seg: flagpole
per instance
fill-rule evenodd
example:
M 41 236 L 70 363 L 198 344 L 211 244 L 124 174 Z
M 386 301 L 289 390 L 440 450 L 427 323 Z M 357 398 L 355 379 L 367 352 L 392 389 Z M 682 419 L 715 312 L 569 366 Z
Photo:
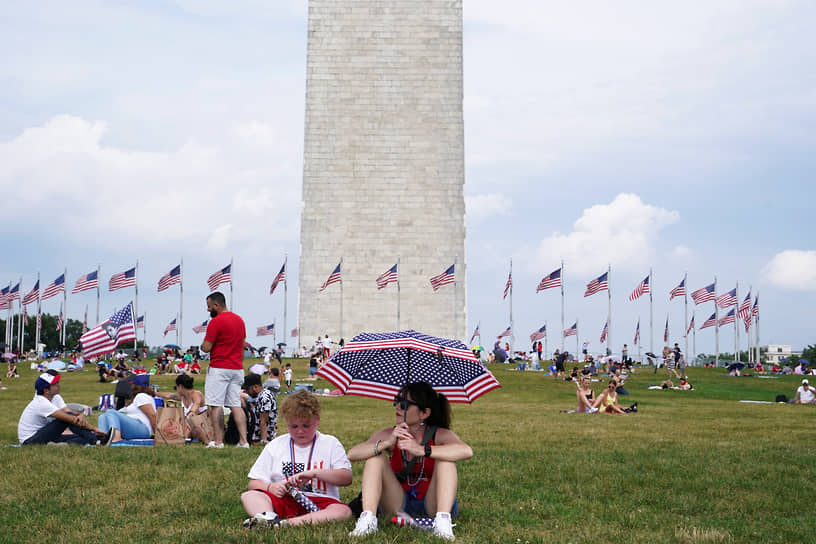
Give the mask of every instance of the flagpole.
M 715 274 L 714 281 L 714 291 L 715 299 L 714 297 L 715 313 L 715 366 L 719 367 L 719 328 L 718 305 L 716 300 L 717 296 L 717 278 Z
M 453 323 L 454 331 L 451 337 L 454 338 L 458 338 L 456 331 L 457 327 L 456 322 L 457 296 L 457 291 L 456 272 L 458 261 L 458 253 L 455 257 L 454 265 L 453 300 Z
M 35 342 L 34 349 L 38 354 L 38 348 L 40 341 L 40 330 L 39 323 L 40 319 L 41 303 L 41 296 L 42 290 L 38 289 L 37 299 L 38 315 L 37 323 L 35 326 Z M 38 271 L 37 280 L 37 284 L 39 288 L 40 285 L 40 271 Z
M 287 268 L 288 260 L 288 254 L 285 254 L 284 271 L 284 315 L 283 342 L 286 343 L 288 331 L 287 324 L 287 287 L 287 278 L 288 272 Z
M 693 337 L 692 335 L 694 358 L 695 362 L 696 360 L 696 328 L 697 330 L 696 323 L 692 331 Z M 692 320 L 695 320 L 696 312 L 696 311 L 695 307 L 692 307 Z
M 748 345 L 747 347 L 748 359 L 747 363 L 751 363 L 752 359 L 756 363 L 753 353 L 753 342 L 751 337 L 750 330 L 751 320 L 749 319 L 747 323 L 746 330 L 746 334 Z M 749 299 L 749 313 L 750 311 L 750 294 L 752 290 L 752 284 L 749 287 L 748 301 Z M 748 315 L 750 318 L 750 313 Z
M 179 281 L 180 297 L 178 318 L 177 325 L 177 344 L 181 350 L 182 344 L 182 336 L 183 314 L 183 256 L 180 261 L 180 268 L 179 272 L 180 276 Z
M 67 291 L 68 285 L 67 266 L 64 271 L 63 296 L 63 304 L 64 318 L 65 318 L 61 332 L 61 352 L 63 350 L 67 340 L 66 332 L 67 326 Z
M 638 359 L 639 362 L 642 366 L 641 344 L 642 344 L 639 331 L 639 323 L 640 319 L 638 315 L 637 330 L 637 337 Z M 651 293 L 651 285 L 650 287 L 650 295 Z M 650 284 L 651 282 L 651 275 L 650 277 Z
M 565 281 L 564 266 L 564 262 L 562 258 L 561 263 L 561 269 L 560 273 L 561 279 L 561 329 L 562 332 L 561 337 L 561 352 L 563 353 L 565 346 L 565 341 L 563 333 L 565 329 L 565 318 L 564 285 Z
M 231 257 L 230 266 L 230 302 L 233 313 L 236 311 L 236 307 L 234 299 L 233 284 L 233 276 L 234 272 L 233 261 L 233 257 Z
M 340 264 L 340 302 L 339 307 L 340 311 L 339 332 L 340 339 L 343 339 L 343 269 L 342 265 L 343 259 L 341 256 L 339 266 Z
M 737 324 L 738 318 L 737 320 L 738 314 L 737 316 L 739 305 L 739 283 L 737 280 L 735 290 L 735 297 L 737 301 L 737 305 L 734 309 L 735 314 L 734 317 L 734 340 L 735 344 L 734 361 L 736 362 L 740 362 L 739 349 L 739 336 Z
M 134 309 L 134 333 L 136 337 L 134 340 L 134 350 L 136 351 L 138 348 L 138 331 L 136 325 L 138 321 L 138 259 L 136 262 L 134 273 L 135 302 Z M 143 344 L 146 345 L 146 335 Z
M 607 352 L 611 354 L 611 330 L 612 328 L 611 311 L 612 306 L 611 301 L 611 262 L 608 266 L 607 280 L 608 302 L 608 308 L 607 331 Z M 603 355 L 607 355 L 606 353 Z
M 8 325 L 10 321 L 12 303 L 9 300 L 7 310 L 7 315 L 5 331 L 4 342 L 8 348 L 11 343 L 10 338 L 10 328 Z M 11 279 L 9 282 L 7 294 L 10 295 L 11 291 Z
M 688 297 L 687 292 L 688 288 L 687 281 L 687 271 L 685 272 L 683 281 L 684 289 L 684 327 L 688 328 L 689 321 L 688 320 Z M 686 357 L 690 356 L 689 355 L 688 346 L 688 337 L 687 330 L 685 335 L 684 333 L 685 342 L 685 346 L 684 346 Z M 688 364 L 693 360 L 689 359 Z
M 397 326 L 396 330 L 400 332 L 400 295 L 401 297 L 400 288 L 400 278 L 401 272 L 400 257 L 398 254 L 397 263 L 397 322 Z
M 578 319 L 576 316 L 576 322 L 575 320 L 576 326 L 576 348 L 575 355 L 576 359 L 578 357 L 579 349 L 579 334 Z
M 650 319 L 649 323 L 650 333 L 650 337 L 649 352 L 654 354 L 653 335 L 653 294 L 654 290 L 653 271 L 650 267 L 650 274 L 649 278 L 650 284 L 649 296 L 650 300 Z
M 755 325 L 755 347 L 757 356 L 755 361 L 760 362 L 761 353 L 760 342 L 759 319 L 759 314 L 758 312 L 754 319 Z M 755 300 L 758 301 L 758 295 L 759 291 L 757 291 Z M 752 314 L 753 312 L 753 306 L 752 308 Z
M 509 279 L 510 283 L 509 290 L 509 322 L 511 331 L 510 338 L 510 350 L 512 354 L 514 347 L 514 339 L 513 316 L 513 295 L 512 272 L 512 257 L 510 260 L 510 274 Z
M 97 273 L 97 301 L 96 322 L 97 326 L 100 322 L 100 311 L 101 289 L 101 264 L 98 264 Z
M 19 289 L 18 293 L 20 297 L 19 301 L 18 322 L 18 349 L 21 354 L 23 353 L 23 324 L 22 320 L 23 316 L 23 306 L 22 302 L 23 296 L 23 291 L 22 276 L 20 276 L 19 284 Z
M 544 356 L 546 358 L 549 352 L 548 351 L 548 334 L 547 321 L 545 320 L 544 324 L 545 332 L 544 341 L 545 339 Z

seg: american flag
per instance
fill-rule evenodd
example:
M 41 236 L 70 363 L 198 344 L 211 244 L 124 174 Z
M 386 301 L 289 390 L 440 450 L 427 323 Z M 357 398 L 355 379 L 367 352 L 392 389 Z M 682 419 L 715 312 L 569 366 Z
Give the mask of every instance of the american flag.
M 273 335 L 275 327 L 274 323 L 269 325 L 258 327 L 257 328 L 256 336 L 260 336 Z
M 55 279 L 52 283 L 47 286 L 42 295 L 41 300 L 45 300 L 52 297 L 65 290 L 65 275 L 61 274 L 60 276 Z
M 206 332 L 208 323 L 209 320 L 205 320 L 204 322 L 199 325 L 193 327 L 192 329 L 195 333 L 199 333 Z
M 85 357 L 93 357 L 102 354 L 112 352 L 119 344 L 136 339 L 132 309 L 133 303 L 131 302 L 124 308 L 116 312 L 106 321 L 82 335 L 80 339 Z
M 398 280 L 398 266 L 399 265 L 395 264 L 376 279 L 376 283 L 378 290 L 385 288 L 389 283 L 396 283 Z
M 712 314 L 703 324 L 700 328 L 701 330 L 708 327 L 715 326 L 717 323 L 716 314 Z
M 749 290 L 743 302 L 740 306 L 738 312 L 738 316 L 743 319 L 750 318 L 751 312 L 751 294 Z
M 164 331 L 164 336 L 165 336 L 169 333 L 167 332 L 176 331 L 177 329 L 176 322 L 176 318 L 174 318 L 166 327 Z
M 713 283 L 705 287 L 697 290 L 692 293 L 691 296 L 695 303 L 695 306 L 705 302 L 715 300 L 716 295 L 714 290 L 716 285 Z
M 754 300 L 754 304 L 752 310 L 752 316 L 754 317 L 758 316 L 759 310 L 758 300 L 758 296 L 757 294 Z
M 664 332 L 664 342 L 668 342 L 669 340 L 669 319 L 667 315 Z
M 509 326 L 508 328 L 497 336 L 497 339 L 500 339 L 504 337 L 512 335 L 511 334 L 511 329 Z
M 109 291 L 114 291 L 118 289 L 136 285 L 136 267 L 130 269 L 112 276 L 109 281 Z
M 36 301 L 39 296 L 39 281 L 38 279 L 31 291 L 23 297 L 22 304 L 25 306 Z
M 10 290 L 10 285 L 3 288 L 0 292 L 0 309 L 5 309 L 9 307 L 8 298 L 8 294 Z
M 72 295 L 73 294 L 92 289 L 98 288 L 98 271 L 94 271 L 80 277 L 77 281 L 72 291 Z
M 559 268 L 543 278 L 539 283 L 536 289 L 536 293 L 546 289 L 562 286 L 561 279 L 561 269 Z
M 88 307 L 86 304 L 86 308 L 85 310 L 83 323 L 82 334 L 83 334 L 88 331 L 87 322 L 87 317 Z
M 281 282 L 285 280 L 285 273 L 286 261 L 282 266 L 280 270 L 273 280 L 270 289 L 270 295 L 272 295 L 279 284 Z
M 596 278 L 587 284 L 586 291 L 583 297 L 587 297 L 597 293 L 604 290 L 608 290 L 608 272 Z
M 208 279 L 207 284 L 211 291 L 215 291 L 218 286 L 223 283 L 231 283 L 231 264 L 213 273 Z
M 60 331 L 62 329 L 63 323 L 63 319 L 62 304 L 60 308 L 60 313 L 59 313 L 56 325 L 56 331 Z
M 735 309 L 732 308 L 724 317 L 720 318 L 719 322 L 719 326 L 723 326 L 727 324 L 735 323 Z
M 181 265 L 176 265 L 173 269 L 163 276 L 162 276 L 158 282 L 158 293 L 170 287 L 172 285 L 181 283 Z
M 639 319 L 636 326 L 636 330 L 633 342 L 636 346 L 638 343 L 640 338 L 640 334 Z
M 333 271 L 319 289 L 318 291 L 321 292 L 323 291 L 330 285 L 341 281 L 341 263 L 338 264 Z
M 11 288 L 11 289 L 6 296 L 6 300 L 10 302 L 20 299 L 20 284 L 18 281 L 18 284 Z
M 480 327 L 478 324 L 474 331 L 469 342 L 469 343 L 473 343 L 474 339 L 478 336 L 480 337 Z
M 531 334 L 530 337 L 531 342 L 535 342 L 544 338 L 547 336 L 546 330 L 546 326 L 547 325 L 543 326 L 539 329 Z
M 606 322 L 602 331 L 600 338 L 600 342 L 603 343 L 605 342 L 608 334 L 608 322 Z
M 751 321 L 751 317 L 750 313 L 743 319 L 744 323 L 745 332 L 748 333 L 750 328 Z
M 681 296 L 685 296 L 686 292 L 685 287 L 685 277 L 675 288 L 671 290 L 670 295 L 670 300 L 676 297 Z
M 716 304 L 721 308 L 727 308 L 731 306 L 736 305 L 738 302 L 736 295 L 736 288 L 735 288 L 716 298 Z
M 503 296 L 503 300 L 505 299 L 512 288 L 512 273 L 509 273 L 507 281 L 504 290 Z
M 144 328 L 145 326 L 145 321 L 144 323 L 145 316 L 143 315 L 139 317 L 138 317 L 136 321 L 136 328 Z
M 644 294 L 649 293 L 650 291 L 650 276 L 648 276 L 639 283 L 629 297 L 629 301 L 634 301 Z
M 563 332 L 563 336 L 566 337 L 570 336 L 577 335 L 577 322 Z
M 694 316 L 693 316 L 686 331 L 686 337 L 694 328 Z
M 436 291 L 442 286 L 454 283 L 455 281 L 455 276 L 454 269 L 455 265 L 452 265 L 441 274 L 430 278 L 430 282 L 432 286 L 434 291 Z
M 291 337 L 295 338 L 296 337 L 298 336 L 298 330 L 297 328 L 293 328 L 291 332 Z

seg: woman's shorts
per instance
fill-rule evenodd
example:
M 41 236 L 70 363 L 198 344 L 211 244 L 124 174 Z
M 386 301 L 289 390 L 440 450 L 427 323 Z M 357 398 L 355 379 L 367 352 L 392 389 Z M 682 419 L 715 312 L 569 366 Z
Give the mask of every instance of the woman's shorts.
M 403 504 L 401 510 L 407 513 L 413 517 L 429 517 L 429 514 L 426 509 L 425 502 L 425 498 L 421 499 L 414 499 L 410 498 L 409 492 L 404 492 Z M 455 498 L 450 513 L 452 517 L 458 517 L 458 498 Z

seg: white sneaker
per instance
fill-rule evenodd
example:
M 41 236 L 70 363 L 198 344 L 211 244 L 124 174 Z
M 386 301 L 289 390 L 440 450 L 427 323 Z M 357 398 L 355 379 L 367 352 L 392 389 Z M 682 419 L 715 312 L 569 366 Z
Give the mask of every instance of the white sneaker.
M 258 513 L 251 517 L 244 520 L 243 527 L 249 529 L 262 529 L 275 528 L 283 520 L 273 511 L 267 511 Z
M 218 444 L 217 445 L 214 441 L 210 441 L 205 447 L 206 448 L 224 449 L 224 443 Z
M 236 444 L 235 448 L 249 449 L 250 447 L 249 443 L 245 443 L 240 443 Z
M 433 533 L 434 536 L 447 540 L 453 541 L 455 537 L 453 533 L 450 514 L 445 512 L 438 512 L 434 520 Z
M 359 537 L 373 534 L 377 532 L 378 528 L 377 518 L 372 511 L 363 511 L 358 519 L 354 530 L 349 533 L 349 536 Z

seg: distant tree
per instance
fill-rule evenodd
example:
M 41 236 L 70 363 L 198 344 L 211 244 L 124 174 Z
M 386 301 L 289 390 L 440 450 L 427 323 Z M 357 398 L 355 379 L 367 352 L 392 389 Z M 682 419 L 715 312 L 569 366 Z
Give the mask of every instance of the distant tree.
M 810 362 L 811 369 L 816 365 L 816 344 L 812 345 L 809 345 L 803 350 L 801 358 L 806 359 Z

